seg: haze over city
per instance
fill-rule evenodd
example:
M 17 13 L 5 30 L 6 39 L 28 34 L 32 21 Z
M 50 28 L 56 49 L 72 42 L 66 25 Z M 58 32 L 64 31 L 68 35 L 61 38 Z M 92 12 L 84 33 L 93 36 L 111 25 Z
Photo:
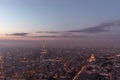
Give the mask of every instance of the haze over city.
M 28 45 L 38 46 L 41 40 L 45 39 L 48 44 L 52 46 L 62 46 L 66 43 L 67 46 L 84 46 L 88 47 L 103 46 L 107 46 L 113 47 L 115 46 L 120 47 L 119 43 L 120 41 L 120 15 L 119 17 L 120 12 L 119 5 L 120 1 L 118 0 L 117 1 L 113 0 L 98 0 L 100 1 L 94 0 L 90 1 L 84 0 L 85 1 L 79 0 L 33 0 L 0 0 L 0 46 L 2 47 L 15 46 L 30 46 Z
M 120 8 L 120 0 L 0 0 L 0 80 L 120 80 Z

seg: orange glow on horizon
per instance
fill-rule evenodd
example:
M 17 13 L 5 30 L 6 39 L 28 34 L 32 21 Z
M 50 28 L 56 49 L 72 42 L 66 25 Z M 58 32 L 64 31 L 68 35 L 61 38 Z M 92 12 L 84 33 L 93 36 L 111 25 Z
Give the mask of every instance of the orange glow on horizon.
M 57 40 L 57 37 L 56 39 L 54 38 L 41 37 L 37 37 L 33 36 L 35 37 L 25 36 L 13 36 L 1 35 L 0 38 L 0 40 L 36 40 L 34 41 L 41 40 Z M 58 40 L 59 40 L 59 39 L 58 38 Z

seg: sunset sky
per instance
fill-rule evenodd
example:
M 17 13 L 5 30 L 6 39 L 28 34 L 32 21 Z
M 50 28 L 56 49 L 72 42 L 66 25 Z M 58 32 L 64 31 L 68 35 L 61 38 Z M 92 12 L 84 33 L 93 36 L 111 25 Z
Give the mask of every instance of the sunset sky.
M 56 40 L 66 42 L 64 41 L 69 40 L 72 42 L 80 42 L 91 43 L 91 41 L 102 43 L 106 42 L 115 44 L 119 43 L 120 37 L 120 8 L 120 1 L 118 0 L 0 0 L 0 40 L 37 40 L 45 38 L 47 40 Z M 0 44 L 2 43 L 3 44 L 1 41 Z

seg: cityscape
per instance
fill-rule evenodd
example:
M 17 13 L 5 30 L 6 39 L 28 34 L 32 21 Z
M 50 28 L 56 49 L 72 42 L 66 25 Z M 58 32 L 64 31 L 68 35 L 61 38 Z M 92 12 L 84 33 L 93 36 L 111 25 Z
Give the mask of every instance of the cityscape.
M 120 80 L 120 8 L 120 0 L 0 0 L 0 80 Z
M 75 48 L 58 48 L 60 49 L 55 48 L 51 48 L 47 49 L 45 44 L 47 43 L 44 41 L 42 41 L 42 45 L 41 49 L 39 48 L 15 48 L 1 49 L 0 60 L 0 76 L 1 80 L 120 80 L 120 56 L 120 49 L 118 48 Z

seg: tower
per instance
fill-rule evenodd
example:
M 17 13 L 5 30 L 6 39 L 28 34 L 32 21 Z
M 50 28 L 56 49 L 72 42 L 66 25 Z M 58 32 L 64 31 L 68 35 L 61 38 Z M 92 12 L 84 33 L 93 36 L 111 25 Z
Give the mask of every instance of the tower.
M 44 69 L 45 66 L 44 61 L 44 57 L 47 53 L 45 41 L 44 39 L 42 42 L 41 54 L 40 52 L 41 56 L 40 54 L 40 73 L 41 77 L 40 75 L 40 80 L 42 80 L 45 72 L 45 67 Z
M 3 57 L 0 53 L 0 80 L 4 80 L 5 77 L 4 74 L 3 61 Z
M 41 56 L 41 61 L 44 62 L 44 57 L 47 53 L 45 41 L 44 39 L 42 43 L 41 55 L 40 58 Z
M 89 62 L 92 62 L 96 60 L 94 54 L 92 54 L 89 60 Z

